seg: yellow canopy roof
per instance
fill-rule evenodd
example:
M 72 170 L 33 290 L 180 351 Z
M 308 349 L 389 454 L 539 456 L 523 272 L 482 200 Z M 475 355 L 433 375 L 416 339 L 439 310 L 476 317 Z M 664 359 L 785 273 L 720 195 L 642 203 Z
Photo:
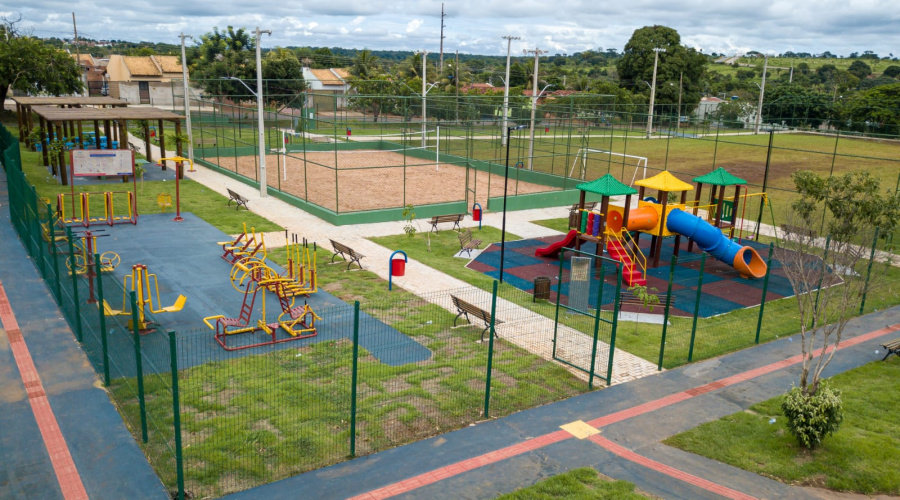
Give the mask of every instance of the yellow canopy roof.
M 693 189 L 692 185 L 682 181 L 667 171 L 663 171 L 655 176 L 637 181 L 633 184 L 645 187 L 649 189 L 658 190 L 666 192 L 679 192 Z

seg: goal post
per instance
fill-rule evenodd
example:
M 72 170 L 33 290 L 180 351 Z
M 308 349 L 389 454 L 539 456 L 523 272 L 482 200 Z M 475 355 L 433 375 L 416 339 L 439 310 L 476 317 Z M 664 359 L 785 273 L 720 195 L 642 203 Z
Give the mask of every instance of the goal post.
M 626 165 L 626 160 L 634 160 L 635 169 L 632 177 L 631 184 L 636 180 L 637 171 L 643 167 L 643 178 L 646 178 L 647 172 L 647 157 L 631 155 L 604 150 L 588 148 L 581 148 L 576 152 L 574 161 L 569 173 L 569 177 L 572 177 L 576 169 L 580 164 L 580 173 L 578 178 L 585 181 L 588 158 L 611 161 L 612 157 L 618 157 L 622 158 L 622 165 Z

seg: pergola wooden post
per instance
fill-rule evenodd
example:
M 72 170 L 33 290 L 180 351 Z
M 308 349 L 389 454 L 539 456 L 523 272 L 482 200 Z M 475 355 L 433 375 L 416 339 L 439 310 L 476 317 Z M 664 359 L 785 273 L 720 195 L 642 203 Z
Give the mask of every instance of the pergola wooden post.
M 149 125 L 147 121 L 143 121 L 143 128 L 145 151 L 145 157 L 148 162 L 153 162 L 150 138 Z
M 182 142 L 177 138 L 181 137 L 181 123 L 178 119 L 175 123 L 175 135 L 176 155 L 181 158 L 183 154 Z M 176 162 L 176 174 L 179 179 L 184 179 L 184 167 L 183 162 Z
M 43 166 L 47 167 L 50 166 L 48 151 L 49 145 L 49 138 L 46 132 L 46 125 L 45 121 L 43 117 L 39 117 L 39 121 L 40 141 L 42 148 L 42 152 Z
M 160 146 L 160 158 L 167 157 L 165 142 L 165 134 L 163 124 L 163 120 L 158 120 L 158 125 L 157 136 L 159 140 Z M 167 170 L 166 162 L 160 160 L 160 164 L 163 171 Z

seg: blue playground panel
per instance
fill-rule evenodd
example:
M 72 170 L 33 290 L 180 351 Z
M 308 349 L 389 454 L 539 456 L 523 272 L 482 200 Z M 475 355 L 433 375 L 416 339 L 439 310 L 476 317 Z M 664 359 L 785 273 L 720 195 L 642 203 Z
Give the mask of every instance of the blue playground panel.
M 216 361 L 266 353 L 284 349 L 294 349 L 316 343 L 344 338 L 351 339 L 353 334 L 353 306 L 321 290 L 306 299 L 309 304 L 323 319 L 316 322 L 318 336 L 279 344 L 228 352 L 215 342 L 214 333 L 203 322 L 203 318 L 220 314 L 229 317 L 238 317 L 244 295 L 234 289 L 229 278 L 231 265 L 221 258 L 222 248 L 215 242 L 230 240 L 229 236 L 189 213 L 182 213 L 185 221 L 173 222 L 173 214 L 141 215 L 136 226 L 128 224 L 90 228 L 96 234 L 109 236 L 97 238 L 99 252 L 114 251 L 120 255 L 121 263 L 113 273 L 119 285 L 116 290 L 104 290 L 104 298 L 114 310 L 122 307 L 121 285 L 123 278 L 131 273 L 131 265 L 139 263 L 148 266 L 148 272 L 157 275 L 161 302 L 165 306 L 173 304 L 180 293 L 188 297 L 184 308 L 179 312 L 153 315 L 160 324 L 158 331 L 141 336 L 142 350 L 157 368 L 167 371 L 169 364 L 167 331 L 178 331 L 191 338 L 181 346 L 198 346 L 197 352 L 179 352 L 179 365 L 181 369 Z M 360 312 L 359 344 L 381 362 L 393 366 L 429 360 L 432 352 L 413 339 L 366 313 Z M 249 333 L 229 336 L 227 340 L 228 347 L 260 342 L 272 338 L 265 333 Z M 274 322 L 281 311 L 276 296 L 267 292 L 267 322 Z M 110 335 L 110 349 L 127 349 L 131 342 Z M 261 316 L 262 290 L 256 300 L 252 324 Z M 117 367 L 124 376 L 134 376 L 135 367 Z M 107 317 L 127 324 L 127 316 Z M 276 338 L 289 338 L 288 334 L 279 329 Z M 298 297 L 297 304 L 305 299 Z

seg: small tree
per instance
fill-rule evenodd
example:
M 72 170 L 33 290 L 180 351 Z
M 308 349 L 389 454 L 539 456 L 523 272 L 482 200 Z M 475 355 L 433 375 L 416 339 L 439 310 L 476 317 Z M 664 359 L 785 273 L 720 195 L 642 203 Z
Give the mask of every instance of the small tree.
M 798 308 L 801 345 L 803 359 L 798 387 L 786 396 L 782 406 L 792 431 L 804 446 L 813 447 L 819 444 L 824 436 L 836 430 L 841 418 L 839 393 L 822 390 L 822 373 L 833 358 L 845 327 L 859 306 L 862 293 L 868 278 L 862 263 L 868 259 L 877 227 L 885 234 L 891 232 L 900 218 L 900 194 L 880 192 L 878 179 L 865 172 L 850 173 L 837 177 L 823 178 L 811 171 L 799 171 L 791 175 L 800 198 L 790 205 L 779 243 L 778 258 L 793 289 Z M 828 234 L 827 238 L 820 237 L 817 233 Z
M 657 289 L 652 287 L 648 287 L 645 285 L 635 285 L 628 288 L 628 291 L 646 308 L 652 313 L 656 305 L 660 303 L 659 297 L 656 293 Z M 637 333 L 638 321 L 635 321 L 635 331 Z M 638 315 L 636 319 L 639 319 L 639 312 Z
M 416 220 L 416 216 L 414 208 L 412 205 L 406 205 L 401 215 L 404 217 L 405 223 L 403 229 L 409 238 L 413 238 L 417 232 L 419 232 L 418 222 Z M 431 251 L 430 232 L 426 233 L 426 245 L 429 252 Z

